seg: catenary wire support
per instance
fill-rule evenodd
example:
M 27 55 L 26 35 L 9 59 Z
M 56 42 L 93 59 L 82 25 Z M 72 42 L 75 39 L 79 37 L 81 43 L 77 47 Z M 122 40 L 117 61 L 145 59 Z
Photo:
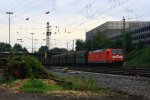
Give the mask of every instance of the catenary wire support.
M 125 24 L 125 18 L 123 16 L 123 46 L 124 54 L 126 54 L 126 36 L 125 27 L 126 29 Z
M 12 12 L 6 12 L 6 14 L 9 14 L 9 45 L 10 43 L 10 15 L 14 13 Z
M 50 29 L 49 22 L 47 22 L 47 25 L 46 30 L 47 28 L 46 37 L 46 45 L 48 48 L 49 51 L 50 49 L 50 38 L 51 34 Z
M 34 33 L 30 33 L 32 36 L 32 54 L 33 52 L 33 37 Z

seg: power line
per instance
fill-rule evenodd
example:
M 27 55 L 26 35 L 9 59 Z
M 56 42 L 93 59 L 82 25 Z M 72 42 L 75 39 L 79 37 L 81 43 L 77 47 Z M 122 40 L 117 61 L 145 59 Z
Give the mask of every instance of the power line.
M 131 0 L 124 0 L 124 2 L 122 2 L 114 7 L 115 8 L 109 8 L 102 11 L 101 10 L 101 14 L 98 14 L 97 17 L 100 16 L 105 14 L 103 13 L 106 13 L 121 5 Z M 89 19 L 86 21 L 84 21 L 79 24 L 79 26 L 84 24 L 85 23 L 90 21 L 94 19 Z M 94 15 L 96 18 L 95 14 L 96 16 L 97 11 L 98 12 L 100 11 L 99 10 L 95 11 L 95 13 L 89 17 L 94 17 Z

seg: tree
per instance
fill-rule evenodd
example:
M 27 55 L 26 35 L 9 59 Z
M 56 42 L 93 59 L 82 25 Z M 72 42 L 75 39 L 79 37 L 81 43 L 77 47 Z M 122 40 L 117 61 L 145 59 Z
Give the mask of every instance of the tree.
M 59 54 L 68 52 L 68 50 L 64 48 L 54 48 L 49 51 L 53 54 Z
M 96 49 L 101 49 L 110 47 L 111 41 L 110 43 L 110 39 L 108 39 L 106 35 L 100 32 L 97 32 L 93 39 L 93 44 L 94 48 L 93 46 L 94 51 Z
M 125 41 L 125 46 L 126 52 L 129 52 L 133 50 L 134 48 L 134 47 L 131 41 L 132 41 L 132 37 L 131 34 L 133 33 L 127 32 L 125 34 L 125 40 L 123 40 L 124 38 L 122 33 L 122 39 L 112 40 L 111 42 L 111 46 L 109 47 L 114 48 L 124 48 L 124 47 L 123 44 L 124 46 L 123 42 Z
M 22 46 L 19 44 L 15 44 L 13 48 L 12 47 L 12 52 L 19 53 L 28 53 L 28 50 L 24 47 L 23 49 Z
M 95 36 L 91 39 L 89 39 L 85 41 L 78 39 L 76 42 L 76 51 L 85 50 L 94 50 L 98 49 L 109 48 L 111 45 L 111 40 L 107 38 L 108 37 L 104 34 L 100 32 L 97 32 Z
M 126 36 L 126 51 L 129 52 L 133 50 L 134 48 L 134 47 L 131 41 L 132 41 L 132 38 L 131 33 L 127 33 Z
M 93 48 L 93 39 L 89 39 L 85 41 L 85 50 L 92 50 Z
M 137 49 L 142 49 L 144 45 L 143 41 L 139 40 L 138 44 L 137 45 Z
M 85 48 L 85 42 L 82 40 L 78 39 L 76 42 L 76 51 L 84 50 Z
M 41 46 L 38 51 L 40 53 L 46 53 L 44 52 L 48 51 L 48 47 L 46 46 Z
M 28 50 L 24 47 L 22 50 L 24 53 L 28 53 Z
M 122 39 L 118 39 L 116 40 L 112 40 L 111 42 L 111 46 L 109 47 L 114 48 L 123 48 L 122 42 L 123 43 Z
M 91 39 L 86 40 L 85 45 L 85 49 L 92 50 L 101 49 L 110 47 L 112 45 L 110 45 L 111 43 L 110 39 L 108 39 L 106 35 L 100 32 L 97 32 L 95 36 Z
M 11 45 L 6 43 L 0 42 L 0 52 L 10 52 L 12 47 L 11 46 Z

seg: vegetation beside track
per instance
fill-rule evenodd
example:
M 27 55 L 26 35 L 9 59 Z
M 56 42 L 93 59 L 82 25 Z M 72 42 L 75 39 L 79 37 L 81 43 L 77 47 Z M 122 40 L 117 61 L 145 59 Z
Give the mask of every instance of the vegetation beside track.
M 81 78 L 74 77 L 66 79 L 62 78 L 64 79 L 61 79 L 57 80 L 59 79 L 52 80 L 50 80 L 54 82 L 49 82 L 49 80 L 46 81 L 48 82 L 44 82 L 44 80 L 42 79 L 31 79 L 25 82 L 20 89 L 23 92 L 38 93 L 45 93 L 49 91 L 53 91 L 60 90 L 58 91 L 67 90 L 75 90 L 86 91 L 90 91 L 99 92 L 101 90 L 105 90 L 100 88 L 95 84 L 95 82 L 94 81 L 88 78 Z M 46 84 L 49 83 L 51 84 Z
M 85 78 L 74 77 L 66 79 L 64 78 L 60 78 L 56 75 L 52 73 L 50 75 L 47 71 L 37 59 L 31 56 L 27 56 L 23 55 L 24 56 L 14 56 L 8 59 L 8 63 L 6 65 L 3 70 L 3 81 L 2 79 L 0 83 L 3 85 L 3 83 L 5 84 L 4 87 L 5 87 L 6 83 L 8 87 L 12 87 L 8 85 L 14 84 L 19 78 L 19 80 L 23 80 L 25 79 L 26 81 L 19 85 L 20 91 L 24 92 L 39 93 L 44 93 L 49 91 L 60 90 L 74 90 L 97 91 L 101 89 L 99 88 L 98 88 L 94 81 L 89 78 Z M 54 82 L 52 82 L 57 84 L 47 84 L 46 84 L 43 79 L 54 80 Z M 49 83 L 49 81 L 47 82 Z
M 50 91 L 61 90 L 65 89 L 60 85 L 54 84 L 55 82 L 52 83 L 52 82 L 49 84 L 47 84 L 43 81 L 45 80 L 39 79 L 33 79 L 29 80 L 27 82 L 23 83 L 23 84 L 20 89 L 22 92 L 38 93 L 44 93 Z M 47 82 L 51 82 L 49 81 L 47 80 Z
M 21 56 L 14 56 L 8 59 L 6 66 L 3 69 L 3 79 L 6 81 L 16 79 L 34 78 L 44 78 L 48 77 L 48 75 L 47 71 L 43 65 L 42 65 L 40 61 L 39 61 L 35 58 L 31 56 L 28 56 L 25 55 Z
M 126 61 L 127 65 L 126 66 L 134 67 L 139 68 L 143 68 L 141 67 L 146 68 L 150 68 L 150 47 L 148 47 L 146 48 L 138 49 L 133 51 L 128 54 L 127 53 Z

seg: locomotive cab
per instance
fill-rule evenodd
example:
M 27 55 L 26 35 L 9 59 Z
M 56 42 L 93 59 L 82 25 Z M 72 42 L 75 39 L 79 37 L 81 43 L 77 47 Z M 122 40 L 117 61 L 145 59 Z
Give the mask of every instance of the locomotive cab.
M 109 53 L 110 53 L 110 59 L 112 63 L 123 63 L 124 59 L 123 54 L 123 50 L 121 49 L 111 49 Z

